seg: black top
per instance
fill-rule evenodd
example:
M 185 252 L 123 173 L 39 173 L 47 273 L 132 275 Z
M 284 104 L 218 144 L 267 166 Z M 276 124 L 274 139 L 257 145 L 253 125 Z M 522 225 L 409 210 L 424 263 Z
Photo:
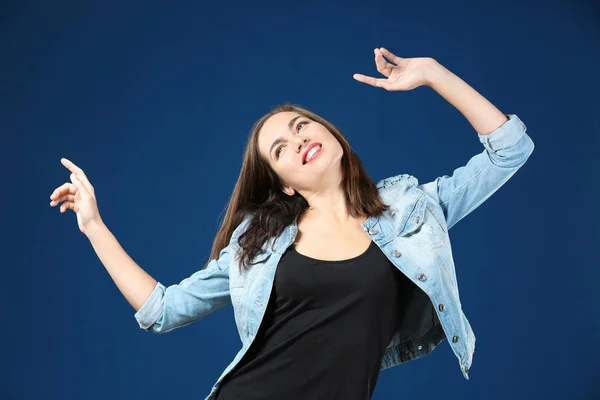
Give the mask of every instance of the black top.
M 404 312 L 404 306 L 417 286 L 392 264 L 372 240 L 369 248 L 361 255 L 347 260 L 335 261 L 318 260 L 298 253 L 291 245 L 282 256 L 278 266 L 268 306 L 254 341 L 242 359 L 224 379 L 217 395 L 217 400 L 272 400 L 276 399 L 347 400 L 365 400 L 371 398 L 379 375 L 381 359 Z

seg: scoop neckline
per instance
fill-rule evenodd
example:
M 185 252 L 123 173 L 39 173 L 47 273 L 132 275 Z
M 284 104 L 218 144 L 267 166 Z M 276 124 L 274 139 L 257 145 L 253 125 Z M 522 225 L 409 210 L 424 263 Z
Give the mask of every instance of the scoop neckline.
M 332 264 L 347 263 L 351 262 L 356 261 L 364 257 L 377 245 L 375 243 L 372 239 L 367 249 L 363 253 L 356 256 L 348 259 L 338 260 L 324 260 L 318 259 L 299 253 L 296 249 L 294 244 L 292 244 L 292 251 L 296 254 L 303 258 L 316 262 L 328 264 Z

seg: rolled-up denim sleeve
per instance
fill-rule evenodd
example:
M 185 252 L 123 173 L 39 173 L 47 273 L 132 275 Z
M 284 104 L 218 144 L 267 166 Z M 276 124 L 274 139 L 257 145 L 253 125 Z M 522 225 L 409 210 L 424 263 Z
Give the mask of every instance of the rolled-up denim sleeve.
M 524 165 L 534 149 L 534 144 L 531 138 L 526 134 L 526 125 L 514 114 L 505 114 L 509 119 L 489 135 L 477 135 L 484 148 L 482 152 L 472 157 L 466 164 L 455 169 L 451 176 L 445 175 L 438 177 L 434 180 L 417 186 L 439 203 L 444 213 L 448 229 L 474 210 L 494 193 Z
M 221 251 L 218 258 L 211 260 L 205 268 L 184 279 L 180 283 L 166 287 L 159 282 L 144 303 L 137 311 L 134 316 L 141 329 L 156 333 L 166 333 L 189 324 L 203 318 L 231 303 L 229 287 L 229 270 L 230 252 L 232 248 L 231 243 Z

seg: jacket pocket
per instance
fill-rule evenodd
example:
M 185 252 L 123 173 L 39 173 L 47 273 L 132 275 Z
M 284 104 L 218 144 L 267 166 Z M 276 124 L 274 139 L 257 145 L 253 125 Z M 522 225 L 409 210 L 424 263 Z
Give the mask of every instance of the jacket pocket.
M 429 203 L 426 195 L 423 195 L 415 204 L 415 206 L 410 213 L 404 225 L 400 231 L 400 235 L 409 238 L 415 239 L 426 245 L 430 246 L 434 248 L 444 246 L 447 241 L 447 232 L 439 222 L 433 213 L 430 207 L 432 207 Z

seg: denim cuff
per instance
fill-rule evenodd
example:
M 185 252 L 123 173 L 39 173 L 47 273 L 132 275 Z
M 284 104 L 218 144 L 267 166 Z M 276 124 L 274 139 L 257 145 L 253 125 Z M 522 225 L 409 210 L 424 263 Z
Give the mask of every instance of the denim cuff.
M 503 114 L 510 119 L 507 121 L 491 133 L 487 135 L 477 134 L 480 141 L 488 151 L 495 153 L 499 150 L 511 147 L 519 141 L 526 131 L 526 125 L 521 121 L 517 115 L 513 114 Z
M 138 323 L 141 329 L 148 330 L 156 321 L 159 317 L 162 309 L 162 299 L 166 289 L 164 285 L 159 282 L 157 282 L 156 286 L 146 301 L 135 314 L 134 316 Z

